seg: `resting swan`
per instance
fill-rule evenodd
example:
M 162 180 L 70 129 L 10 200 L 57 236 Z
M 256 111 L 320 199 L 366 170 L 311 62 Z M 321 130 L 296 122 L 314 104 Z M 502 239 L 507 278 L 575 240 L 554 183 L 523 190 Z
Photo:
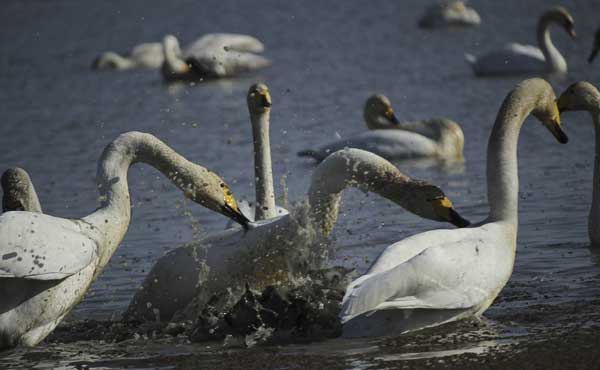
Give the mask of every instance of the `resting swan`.
M 192 44 L 182 53 L 177 38 L 172 35 L 164 36 L 163 43 L 164 61 L 161 68 L 161 73 L 166 81 L 199 81 L 218 78 L 232 77 L 241 73 L 267 67 L 272 63 L 264 57 L 255 54 L 263 51 L 264 47 L 260 41 L 251 36 L 234 34 L 213 34 L 208 37 L 204 37 Z
M 389 199 L 412 213 L 424 218 L 465 226 L 469 223 L 460 217 L 442 191 L 436 186 L 407 177 L 388 161 L 372 153 L 356 149 L 345 149 L 332 154 L 316 168 L 313 174 L 307 202 L 295 208 L 292 214 L 253 224 L 246 233 L 238 229 L 227 230 L 220 234 L 169 252 L 157 262 L 147 277 L 142 292 L 151 289 L 152 294 L 140 293 L 136 307 L 148 306 L 157 310 L 154 314 L 147 309 L 143 310 L 146 319 L 154 319 L 157 314 L 161 320 L 170 320 L 178 310 L 185 320 L 202 308 L 212 293 L 228 289 L 242 293 L 245 283 L 256 289 L 292 280 L 304 271 L 315 255 L 317 260 L 323 251 L 310 250 L 306 240 L 315 241 L 309 236 L 315 233 L 327 236 L 332 230 L 337 220 L 343 190 L 349 187 L 356 187 L 376 193 Z M 139 318 L 135 311 L 133 316 Z
M 389 160 L 420 158 L 461 159 L 463 155 L 464 138 L 463 131 L 457 123 L 445 118 L 436 118 L 429 120 L 410 122 L 400 122 L 395 115 L 388 98 L 383 95 L 377 94 L 368 98 L 364 106 L 363 115 L 366 125 L 369 130 L 360 134 L 325 145 L 316 150 L 305 150 L 298 153 L 298 155 L 311 157 L 320 162 L 333 152 L 348 147 L 361 149 L 373 152 Z
M 514 43 L 507 44 L 502 49 L 493 51 L 478 57 L 467 54 L 466 57 L 477 76 L 528 74 L 544 74 L 567 73 L 567 64 L 564 58 L 551 41 L 550 26 L 554 23 L 559 25 L 568 33 L 571 38 L 575 38 L 573 18 L 564 7 L 553 7 L 543 13 L 538 22 L 537 31 L 537 37 L 539 48 L 533 46 Z
M 479 26 L 481 22 L 480 17 L 476 10 L 466 5 L 464 1 L 456 0 L 450 0 L 435 4 L 428 8 L 418 23 L 419 27 L 431 29 L 435 28 L 458 27 L 468 27 Z
M 596 247 L 600 246 L 600 91 L 589 82 L 581 81 L 570 86 L 562 93 L 557 102 L 560 111 L 579 111 L 584 110 L 589 112 L 593 119 L 595 134 L 595 150 L 592 203 L 588 221 L 588 233 L 591 244 Z
M 518 221 L 518 181 L 517 148 L 519 132 L 525 119 L 530 113 L 540 120 L 561 143 L 567 143 L 567 138 L 560 128 L 560 118 L 552 88 L 544 79 L 530 79 L 522 82 L 506 97 L 500 109 L 489 139 L 487 161 L 488 198 L 490 208 L 489 218 L 470 228 L 451 230 L 433 230 L 412 236 L 391 245 L 384 250 L 365 274 L 349 285 L 343 300 L 340 316 L 343 324 L 343 334 L 348 337 L 393 334 L 398 334 L 472 316 L 479 316 L 488 308 L 511 276 L 515 257 Z
M 42 213 L 42 209 L 36 192 L 32 182 L 27 172 L 21 168 L 15 167 L 17 168 L 10 168 L 3 173 L 1 179 L 1 184 L 3 192 L 2 205 L 2 212 L 17 211 L 25 211 L 38 213 Z
M 170 179 L 193 201 L 246 225 L 247 221 L 239 211 L 235 199 L 222 179 L 205 168 L 188 161 L 152 135 L 134 132 L 121 135 L 107 146 L 99 160 L 97 178 L 101 202 L 100 209 L 81 219 L 65 219 L 37 213 L 16 211 L 3 214 L 0 218 L 0 306 L 0 350 L 19 344 L 33 346 L 45 338 L 82 298 L 93 281 L 102 271 L 126 234 L 131 218 L 131 209 L 127 178 L 128 167 L 137 162 L 144 162 L 154 166 Z
M 139 68 L 154 69 L 160 68 L 164 60 L 163 53 L 163 48 L 161 43 L 155 42 L 157 43 L 145 43 L 138 45 L 133 48 L 128 56 L 122 56 L 117 53 L 110 51 L 103 53 L 95 59 L 92 65 L 92 68 L 100 70 L 114 69 L 115 70 L 126 70 Z

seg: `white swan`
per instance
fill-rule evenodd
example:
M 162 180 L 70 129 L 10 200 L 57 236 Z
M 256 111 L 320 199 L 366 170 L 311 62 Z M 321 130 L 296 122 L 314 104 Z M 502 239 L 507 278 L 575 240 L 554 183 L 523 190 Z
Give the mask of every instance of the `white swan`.
M 2 205 L 2 212 L 17 211 L 24 211 L 42 213 L 42 209 L 36 192 L 32 182 L 27 172 L 20 168 L 16 167 L 14 168 L 10 168 L 3 173 L 0 182 L 3 190 Z
M 83 297 L 92 282 L 101 272 L 124 237 L 130 222 L 131 209 L 127 178 L 127 170 L 133 163 L 144 162 L 153 165 L 182 189 L 187 197 L 204 206 L 246 224 L 228 187 L 219 177 L 205 168 L 188 161 L 152 135 L 134 132 L 121 135 L 106 147 L 99 161 L 97 179 L 102 203 L 100 208 L 93 213 L 81 219 L 67 219 L 31 212 L 9 212 L 0 216 L 0 305 L 0 350 L 19 344 L 33 346 L 47 336 L 65 316 Z
M 164 60 L 163 51 L 163 47 L 161 43 L 155 42 L 157 43 L 145 43 L 138 45 L 133 48 L 128 56 L 123 56 L 117 53 L 110 51 L 103 53 L 95 59 L 92 65 L 93 69 L 104 70 L 108 69 L 121 70 L 126 70 L 139 68 L 154 69 L 160 68 Z
M 491 213 L 487 219 L 471 228 L 452 230 L 434 230 L 415 235 L 393 244 L 385 249 L 366 273 L 348 286 L 342 305 L 340 316 L 344 326 L 344 335 L 350 337 L 389 334 L 397 334 L 475 315 L 480 315 L 488 308 L 511 276 L 515 257 L 518 221 L 518 181 L 517 148 L 519 132 L 524 121 L 530 113 L 537 117 L 562 144 L 568 141 L 560 126 L 560 118 L 551 86 L 543 79 L 531 79 L 522 82 L 507 96 L 500 109 L 489 139 L 487 162 L 488 199 Z
M 600 246 L 600 91 L 589 82 L 582 81 L 571 85 L 560 96 L 557 102 L 560 111 L 579 111 L 584 110 L 589 112 L 593 119 L 595 134 L 595 152 L 593 182 L 593 188 L 592 203 L 588 219 L 588 233 L 591 244 L 596 247 Z
M 560 25 L 571 37 L 575 38 L 573 18 L 564 7 L 553 7 L 542 14 L 537 24 L 537 37 L 539 48 L 533 46 L 514 43 L 507 44 L 501 49 L 493 51 L 478 57 L 467 54 L 466 59 L 471 64 L 476 76 L 501 75 L 567 73 L 567 64 L 564 58 L 551 41 L 550 26 L 554 23 Z
M 419 27 L 431 29 L 435 28 L 456 27 L 468 27 L 479 26 L 481 22 L 480 16 L 475 9 L 466 5 L 464 1 L 456 0 L 450 0 L 437 3 L 429 7 L 418 22 Z
M 452 223 L 458 226 L 465 226 L 469 223 L 460 217 L 444 194 L 438 187 L 407 177 L 388 161 L 374 154 L 359 149 L 345 149 L 332 154 L 316 168 L 313 174 L 307 202 L 294 209 L 291 214 L 255 224 L 245 233 L 240 230 L 228 230 L 195 243 L 170 251 L 155 264 L 145 280 L 143 288 L 136 296 L 137 300 L 133 308 L 141 308 L 141 312 L 129 311 L 126 317 L 132 317 L 152 319 L 157 315 L 163 320 L 169 320 L 175 312 L 186 307 L 184 317 L 202 307 L 211 294 L 222 289 L 243 290 L 246 283 L 257 289 L 291 280 L 306 270 L 311 261 L 320 259 L 323 250 L 310 250 L 315 241 L 314 234 L 329 235 L 337 219 L 343 190 L 351 186 L 378 193 L 418 216 L 433 220 Z
M 588 58 L 588 63 L 592 63 L 596 56 L 600 50 L 600 28 L 598 28 L 594 36 L 594 40 L 592 50 Z
M 212 34 L 204 37 L 192 44 L 182 53 L 177 38 L 172 35 L 165 36 L 163 40 L 164 63 L 162 64 L 161 73 L 166 81 L 200 81 L 208 79 L 231 77 L 246 72 L 270 66 L 271 62 L 264 57 L 255 54 L 263 51 L 264 47 L 260 41 L 253 37 L 247 35 L 231 34 Z
M 389 160 L 420 158 L 461 159 L 463 155 L 464 137 L 463 131 L 457 123 L 445 118 L 438 118 L 427 120 L 411 122 L 399 122 L 395 115 L 388 98 L 383 95 L 377 94 L 367 99 L 364 108 L 364 119 L 369 131 L 325 145 L 316 150 L 308 150 L 300 151 L 297 155 L 311 157 L 320 162 L 330 154 L 338 150 L 348 147 L 361 149 L 373 152 Z

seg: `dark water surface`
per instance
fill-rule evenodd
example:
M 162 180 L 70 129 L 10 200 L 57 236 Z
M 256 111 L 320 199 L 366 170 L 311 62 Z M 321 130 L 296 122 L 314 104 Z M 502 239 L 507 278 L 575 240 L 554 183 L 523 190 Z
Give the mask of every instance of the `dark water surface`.
M 535 26 L 539 12 L 549 5 L 562 4 L 572 12 L 579 37 L 573 43 L 563 31 L 554 30 L 554 40 L 569 62 L 570 73 L 562 80 L 551 80 L 558 94 L 576 79 L 600 83 L 600 63 L 590 66 L 585 62 L 600 15 L 600 2 L 592 0 L 548 2 L 539 0 L 471 1 L 483 17 L 480 29 L 446 32 L 427 32 L 415 28 L 426 1 L 304 1 L 300 2 L 211 0 L 207 1 L 42 1 L 4 0 L 0 6 L 0 149 L 0 169 L 17 165 L 29 170 L 46 213 L 66 217 L 82 217 L 96 208 L 95 162 L 105 145 L 123 131 L 138 130 L 155 134 L 188 158 L 213 169 L 228 181 L 238 198 L 254 198 L 251 133 L 245 99 L 248 86 L 258 80 L 268 83 L 273 99 L 271 131 L 276 189 L 280 196 L 286 188 L 291 202 L 302 199 L 308 187 L 312 166 L 295 156 L 295 152 L 364 130 L 361 116 L 364 98 L 377 91 L 389 96 L 401 121 L 447 115 L 461 124 L 465 133 L 465 164 L 454 166 L 398 164 L 405 173 L 441 185 L 464 216 L 474 221 L 486 216 L 485 150 L 489 133 L 502 99 L 520 78 L 476 79 L 463 59 L 464 52 L 480 53 L 510 41 L 535 43 Z M 143 337 L 117 344 L 96 340 L 71 343 L 43 343 L 35 349 L 19 349 L 0 355 L 0 368 L 225 368 L 356 368 L 454 366 L 453 354 L 502 353 L 519 353 L 522 348 L 555 348 L 536 344 L 564 337 L 563 353 L 587 353 L 580 344 L 597 342 L 600 283 L 600 253 L 588 246 L 586 229 L 592 182 L 593 140 L 591 120 L 585 113 L 569 113 L 562 117 L 571 142 L 563 147 L 538 123 L 525 124 L 520 138 L 520 224 L 517 261 L 513 277 L 482 323 L 463 323 L 397 339 L 358 341 L 334 340 L 314 344 L 240 350 L 223 347 L 223 343 L 193 345 L 180 338 L 168 340 Z M 86 297 L 67 320 L 118 318 L 153 262 L 166 251 L 192 238 L 192 222 L 200 222 L 204 231 L 224 228 L 224 218 L 184 200 L 180 192 L 150 167 L 138 165 L 131 169 L 129 178 L 134 206 L 132 223 L 125 241 Z M 173 33 L 186 43 L 207 32 L 246 32 L 263 40 L 273 67 L 242 78 L 192 86 L 165 86 L 157 71 L 95 72 L 89 68 L 94 57 L 103 50 L 125 51 L 139 42 L 160 40 L 165 33 Z M 384 199 L 349 190 L 334 236 L 337 246 L 336 262 L 354 265 L 362 272 L 384 247 L 411 234 L 445 226 L 407 215 Z M 541 349 L 532 358 L 549 359 Z

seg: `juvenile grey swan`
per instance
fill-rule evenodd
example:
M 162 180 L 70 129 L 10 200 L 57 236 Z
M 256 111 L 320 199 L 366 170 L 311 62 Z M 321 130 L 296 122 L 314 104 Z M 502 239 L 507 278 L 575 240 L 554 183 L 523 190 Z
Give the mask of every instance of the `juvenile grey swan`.
M 254 37 L 236 34 L 212 34 L 202 38 L 188 47 L 185 51 L 181 51 L 177 38 L 172 35 L 164 36 L 163 43 L 164 61 L 161 68 L 161 72 L 165 81 L 200 81 L 219 78 L 232 77 L 244 72 L 251 71 L 269 66 L 271 62 L 266 58 L 256 54 L 262 52 L 264 48 L 263 44 Z
M 560 26 L 568 33 L 571 38 L 575 38 L 574 23 L 573 19 L 569 12 L 563 7 L 553 7 L 543 13 L 539 19 L 537 27 L 537 39 L 539 47 L 514 43 L 507 44 L 501 49 L 495 50 L 478 57 L 469 54 L 465 55 L 468 63 L 469 62 L 477 76 L 535 74 L 567 73 L 567 64 L 564 58 L 552 42 L 550 34 L 550 28 L 553 23 Z
M 466 5 L 464 1 L 458 0 L 448 0 L 434 4 L 428 8 L 418 22 L 419 27 L 428 29 L 441 28 L 447 28 L 470 27 L 479 26 L 481 22 L 480 16 L 475 9 Z
M 369 131 L 327 144 L 315 150 L 308 150 L 300 151 L 297 155 L 311 157 L 320 162 L 333 152 L 347 147 L 368 150 L 389 160 L 394 160 L 416 158 L 436 158 L 448 160 L 463 159 L 464 136 L 463 131 L 457 123 L 447 118 L 436 118 L 428 120 L 409 122 L 402 122 L 397 119 L 388 98 L 380 93 L 367 98 L 363 112 L 364 120 Z
M 205 168 L 190 162 L 152 135 L 136 132 L 130 132 L 121 135 L 106 147 L 98 163 L 97 180 L 101 204 L 95 212 L 81 219 L 65 219 L 37 213 L 18 211 L 4 213 L 0 218 L 0 303 L 0 349 L 6 349 L 19 344 L 29 346 L 35 345 L 45 338 L 83 297 L 93 281 L 102 271 L 126 234 L 131 218 L 131 208 L 127 177 L 128 167 L 137 162 L 143 162 L 154 166 L 166 176 L 193 201 L 233 219 L 246 226 L 248 222 L 240 212 L 233 196 L 228 187 L 220 177 Z
M 593 185 L 592 202 L 588 220 L 588 234 L 592 246 L 596 247 L 600 247 L 600 93 L 597 88 L 590 83 L 585 81 L 580 81 L 569 86 L 560 96 L 558 100 L 558 107 L 561 112 L 568 111 L 589 111 L 594 125 L 595 137 L 595 151 L 594 162 Z
M 3 193 L 2 204 L 2 212 L 17 211 L 25 211 L 39 213 L 43 213 L 36 191 L 28 173 L 22 168 L 14 167 L 16 168 L 10 168 L 3 173 L 0 181 Z
M 365 274 L 350 284 L 344 296 L 340 315 L 343 325 L 343 335 L 349 337 L 383 335 L 395 335 L 481 314 L 489 307 L 511 276 L 515 258 L 518 222 L 518 180 L 517 147 L 520 128 L 530 113 L 543 123 L 560 143 L 567 143 L 567 138 L 560 127 L 560 118 L 553 90 L 544 79 L 530 79 L 522 82 L 508 94 L 500 108 L 489 138 L 487 154 L 487 185 L 490 210 L 488 218 L 469 228 L 450 230 L 432 230 L 412 236 L 390 245 L 383 251 Z

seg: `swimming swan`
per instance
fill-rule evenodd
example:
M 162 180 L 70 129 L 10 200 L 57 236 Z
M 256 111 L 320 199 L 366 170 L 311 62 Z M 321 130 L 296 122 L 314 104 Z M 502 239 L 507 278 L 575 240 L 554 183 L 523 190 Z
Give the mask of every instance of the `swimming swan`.
M 188 275 L 187 271 L 197 270 L 196 275 L 201 272 L 203 265 L 198 256 L 202 253 L 192 255 L 188 254 L 192 248 L 184 245 L 169 252 L 158 260 L 131 301 L 125 314 L 128 319 L 154 319 L 157 311 L 162 319 L 169 320 L 181 307 L 182 302 L 190 301 L 194 292 L 193 288 L 202 283 L 202 278 L 193 279 L 193 286 L 187 286 L 190 281 L 186 278 L 177 282 L 177 290 L 170 286 L 172 282 L 169 277 L 175 274 Z M 269 131 L 272 100 L 267 86 L 261 82 L 250 86 L 247 95 L 247 103 L 252 127 L 254 155 L 256 205 L 253 209 L 248 202 L 242 201 L 238 203 L 240 211 L 251 221 L 273 220 L 278 216 L 289 214 L 286 209 L 276 206 L 272 170 Z M 180 262 L 174 263 L 181 255 L 186 256 L 187 262 Z M 215 241 L 211 246 L 218 252 L 220 247 Z M 227 228 L 232 228 L 233 224 L 228 224 Z
M 456 0 L 450 0 L 435 4 L 428 8 L 417 24 L 419 27 L 428 29 L 452 27 L 468 27 L 479 26 L 481 22 L 480 17 L 476 10 L 466 5 L 464 1 Z
M 594 40 L 592 50 L 588 58 L 588 63 L 592 63 L 596 56 L 600 50 L 600 28 L 598 28 L 594 36 Z
M 230 77 L 246 72 L 270 66 L 271 62 L 264 57 L 255 54 L 263 51 L 264 47 L 260 41 L 251 36 L 234 34 L 212 34 L 204 37 L 192 44 L 182 53 L 177 38 L 172 35 L 164 36 L 163 43 L 164 61 L 161 68 L 161 73 L 166 81 L 201 81 L 207 79 Z
M 239 211 L 235 199 L 222 179 L 205 168 L 190 162 L 152 135 L 134 132 L 121 135 L 107 146 L 99 160 L 97 176 L 101 205 L 95 212 L 81 219 L 65 219 L 37 213 L 16 211 L 3 214 L 0 218 L 0 303 L 0 350 L 20 344 L 32 346 L 43 340 L 83 297 L 92 282 L 102 271 L 126 234 L 131 218 L 131 209 L 127 178 L 128 167 L 137 162 L 144 162 L 156 167 L 176 185 L 192 200 L 208 208 L 235 219 L 244 225 L 248 222 Z
M 115 70 L 126 70 L 139 68 L 154 69 L 160 68 L 164 60 L 162 43 L 156 42 L 154 43 L 145 43 L 138 45 L 133 48 L 128 56 L 121 56 L 120 54 L 110 51 L 103 53 L 95 59 L 92 65 L 92 68 L 100 70 L 114 69 Z
M 518 183 L 517 148 L 519 132 L 524 121 L 530 113 L 540 120 L 562 144 L 568 141 L 560 126 L 560 118 L 552 88 L 544 79 L 530 79 L 522 82 L 506 97 L 500 109 L 489 139 L 487 161 L 488 198 L 490 208 L 489 218 L 471 228 L 451 230 L 433 230 L 415 235 L 393 244 L 385 249 L 365 274 L 349 285 L 343 300 L 340 316 L 344 325 L 343 333 L 346 337 L 396 334 L 432 326 L 474 315 L 481 315 L 491 304 L 511 276 L 515 257 L 518 221 Z
M 600 247 L 600 91 L 590 83 L 585 81 L 581 81 L 571 85 L 560 96 L 557 103 L 560 111 L 579 111 L 584 110 L 589 112 L 593 119 L 595 134 L 595 155 L 594 164 L 592 204 L 588 220 L 588 233 L 592 246 Z
M 573 18 L 564 7 L 553 7 L 543 13 L 538 22 L 537 31 L 537 37 L 539 48 L 533 46 L 514 43 L 507 44 L 502 49 L 493 51 L 478 57 L 467 54 L 466 59 L 471 64 L 476 76 L 501 75 L 567 73 L 567 64 L 564 58 L 551 41 L 550 26 L 554 23 L 560 25 L 571 37 L 575 38 Z
M 363 115 L 366 125 L 369 130 L 360 134 L 325 145 L 316 150 L 305 150 L 298 153 L 299 156 L 309 156 L 320 162 L 330 154 L 338 150 L 348 147 L 361 149 L 373 152 L 389 160 L 432 157 L 443 159 L 461 159 L 463 155 L 464 137 L 463 131 L 457 123 L 445 118 L 437 118 L 429 120 L 410 122 L 400 122 L 395 115 L 388 98 L 383 95 L 377 94 L 368 98 L 364 106 Z
M 424 218 L 444 222 L 449 222 L 461 227 L 469 224 L 452 207 L 451 203 L 439 188 L 426 182 L 412 179 L 403 174 L 391 163 L 372 153 L 356 149 L 345 149 L 332 154 L 315 169 L 308 194 L 308 201 L 295 208 L 291 215 L 287 215 L 254 224 L 245 233 L 238 229 L 227 230 L 194 243 L 170 251 L 155 264 L 145 280 L 143 288 L 136 296 L 137 301 L 128 313 L 137 318 L 142 314 L 146 319 L 153 320 L 158 317 L 162 320 L 170 320 L 177 311 L 183 312 L 183 318 L 187 319 L 203 307 L 210 295 L 223 289 L 238 290 L 248 284 L 255 289 L 292 280 L 299 273 L 306 271 L 306 267 L 315 255 L 318 260 L 322 251 L 311 250 L 306 240 L 315 241 L 305 234 L 318 233 L 327 236 L 335 226 L 344 189 L 354 187 L 373 192 L 389 199 L 412 213 Z
M 3 173 L 0 182 L 3 190 L 2 207 L 2 212 L 17 211 L 25 211 L 39 213 L 43 213 L 38 197 L 32 182 L 27 172 L 20 168 L 16 167 L 14 168 L 10 168 Z

